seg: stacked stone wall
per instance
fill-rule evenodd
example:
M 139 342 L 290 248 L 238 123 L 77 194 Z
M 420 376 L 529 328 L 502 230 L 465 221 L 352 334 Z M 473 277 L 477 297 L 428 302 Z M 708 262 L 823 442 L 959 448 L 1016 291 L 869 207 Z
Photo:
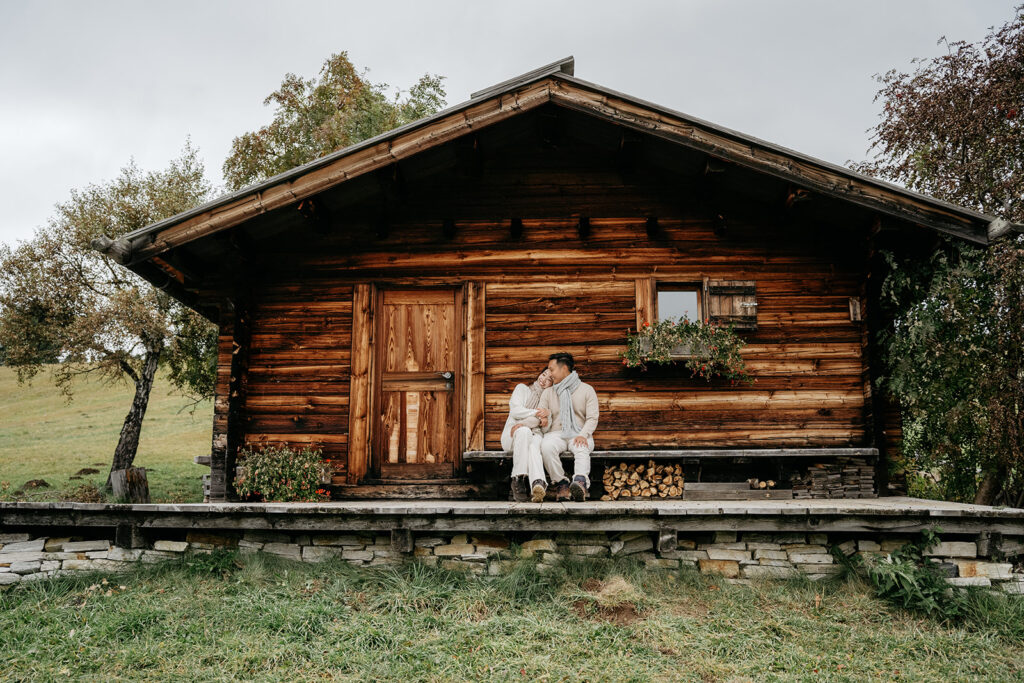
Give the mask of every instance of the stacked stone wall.
M 886 555 L 914 539 L 908 537 L 883 534 L 718 531 L 698 533 L 653 532 L 481 533 L 443 533 L 421 532 L 403 535 L 404 541 L 394 539 L 390 533 L 368 532 L 305 534 L 253 531 L 241 533 L 164 533 L 135 548 L 117 547 L 110 538 L 34 537 L 29 532 L 0 534 L 0 586 L 82 571 L 117 571 L 137 562 L 150 563 L 180 558 L 184 553 L 207 553 L 222 549 L 268 554 L 306 563 L 334 559 L 365 567 L 412 560 L 448 569 L 493 575 L 502 574 L 520 557 L 535 557 L 537 571 L 548 571 L 563 558 L 630 558 L 650 568 L 673 570 L 689 569 L 719 576 L 732 583 L 747 583 L 762 579 L 780 579 L 804 575 L 816 581 L 842 572 L 839 556 Z M 953 586 L 980 586 L 1015 595 L 1024 595 L 1024 537 L 990 539 L 983 535 L 970 540 L 944 540 L 928 552 Z

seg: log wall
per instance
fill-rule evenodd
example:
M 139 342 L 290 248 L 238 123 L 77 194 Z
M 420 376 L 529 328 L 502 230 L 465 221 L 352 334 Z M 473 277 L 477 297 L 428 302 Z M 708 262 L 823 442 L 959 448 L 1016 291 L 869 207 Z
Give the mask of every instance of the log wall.
M 245 444 L 277 443 L 299 448 L 308 444 L 320 445 L 336 473 L 344 473 L 347 454 L 352 313 L 352 286 L 333 283 L 279 282 L 255 292 L 251 309 L 251 338 L 244 412 Z
M 331 229 L 258 244 L 252 258 L 261 274 L 253 295 L 248 386 L 245 408 L 246 442 L 320 443 L 334 461 L 336 476 L 344 475 L 348 443 L 354 287 L 465 285 L 466 373 L 461 406 L 468 433 L 460 436 L 463 447 L 497 449 L 513 385 L 534 378 L 554 351 L 567 350 L 577 358 L 581 376 L 598 390 L 603 415 L 596 436 L 598 448 L 779 447 L 874 445 L 866 422 L 865 321 L 851 321 L 850 297 L 863 298 L 867 234 L 819 221 L 778 215 L 778 206 L 736 198 L 726 227 L 714 211 L 670 179 L 637 177 L 627 180 L 608 165 L 609 157 L 586 150 L 566 150 L 540 163 L 536 149 L 510 153 L 454 194 L 451 177 L 415 179 L 388 208 L 385 231 L 365 206 L 346 213 L 336 208 Z M 757 383 L 749 386 L 690 378 L 675 370 L 627 371 L 620 359 L 627 332 L 652 311 L 652 284 L 658 281 L 702 283 L 707 280 L 753 281 L 758 307 L 756 330 L 740 332 L 748 343 L 742 354 Z M 355 445 L 359 470 L 336 482 L 356 483 L 366 468 L 365 448 Z M 373 432 L 372 419 L 358 419 L 365 409 L 353 405 L 354 429 Z M 359 309 L 360 325 L 372 325 L 372 310 Z M 657 216 L 657 231 L 652 234 L 647 217 Z M 508 217 L 522 216 L 519 233 Z M 580 215 L 588 217 L 586 231 L 580 231 Z

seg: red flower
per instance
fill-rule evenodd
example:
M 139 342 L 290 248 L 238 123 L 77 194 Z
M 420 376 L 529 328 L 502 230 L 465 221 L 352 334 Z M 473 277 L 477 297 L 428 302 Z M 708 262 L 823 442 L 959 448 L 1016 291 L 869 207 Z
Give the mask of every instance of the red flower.
M 645 328 L 650 326 L 650 323 L 646 321 L 643 323 L 643 327 L 645 327 Z

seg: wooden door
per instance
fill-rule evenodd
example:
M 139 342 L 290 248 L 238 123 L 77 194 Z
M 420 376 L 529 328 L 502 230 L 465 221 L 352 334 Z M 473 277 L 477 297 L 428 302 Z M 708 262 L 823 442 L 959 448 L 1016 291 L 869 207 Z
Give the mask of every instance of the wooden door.
M 382 478 L 415 479 L 452 477 L 458 463 L 459 393 L 461 351 L 461 331 L 458 324 L 457 310 L 461 304 L 459 290 L 382 290 L 378 304 L 376 378 L 378 383 L 376 416 L 377 424 L 373 463 L 375 472 Z

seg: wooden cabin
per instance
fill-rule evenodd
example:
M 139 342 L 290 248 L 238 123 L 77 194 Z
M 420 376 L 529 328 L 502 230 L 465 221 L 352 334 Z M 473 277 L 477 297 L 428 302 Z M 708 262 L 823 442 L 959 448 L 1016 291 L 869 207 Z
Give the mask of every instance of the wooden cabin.
M 581 376 L 600 394 L 599 456 L 686 458 L 691 464 L 725 459 L 740 463 L 877 454 L 876 487 L 886 494 L 888 465 L 900 446 L 900 413 L 875 387 L 879 364 L 874 333 L 886 324 L 877 301 L 885 266 L 879 250 L 930 250 L 943 233 L 985 245 L 994 219 L 578 79 L 571 57 L 473 94 L 469 101 L 97 247 L 220 325 L 220 339 L 211 463 L 211 500 L 231 499 L 236 453 L 244 446 L 271 443 L 319 445 L 332 465 L 335 496 L 484 495 L 487 481 L 501 497 L 508 492 L 499 441 L 514 384 L 534 379 L 553 351 L 571 351 Z M 627 333 L 682 302 L 697 306 L 701 318 L 736 322 L 745 340 L 744 360 L 757 381 L 751 385 L 699 379 L 671 369 L 632 371 L 621 364 Z

